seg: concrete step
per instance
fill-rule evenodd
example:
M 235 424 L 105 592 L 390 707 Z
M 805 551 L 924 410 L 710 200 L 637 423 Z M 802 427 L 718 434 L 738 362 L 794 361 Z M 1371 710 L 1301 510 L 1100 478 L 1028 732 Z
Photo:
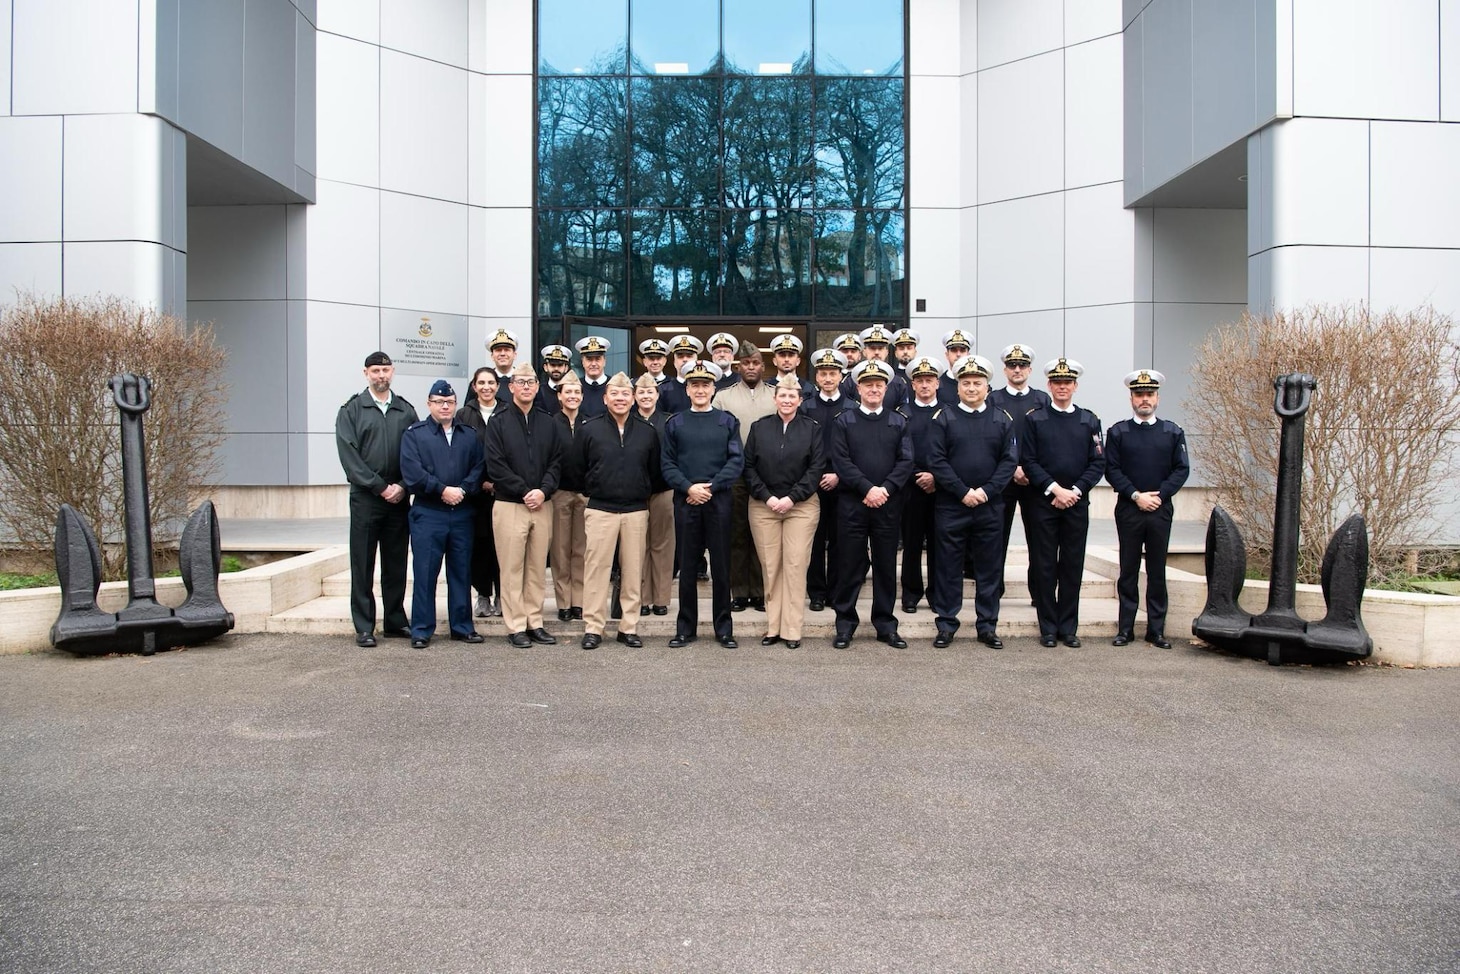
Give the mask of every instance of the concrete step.
M 1005 569 L 1005 604 L 1027 604 L 1030 600 L 1027 578 L 1027 562 L 1011 558 Z M 1115 598 L 1115 580 L 1087 569 L 1081 580 L 1081 601 L 1094 598 Z M 350 590 L 350 573 L 346 571 L 327 577 L 324 582 L 322 595 L 326 597 L 348 597 Z M 709 582 L 699 582 L 698 587 L 701 600 L 708 600 L 711 594 Z M 976 590 L 973 581 L 965 581 L 964 597 L 970 603 Z M 550 568 L 547 574 L 548 599 L 552 599 L 552 573 Z M 444 591 L 445 578 L 444 571 L 438 577 L 438 591 Z M 870 600 L 870 577 L 865 586 L 864 597 Z M 413 582 L 413 571 L 408 570 L 408 591 Z M 375 591 L 379 592 L 378 575 Z
M 267 629 L 272 632 L 346 636 L 352 632 L 348 596 L 325 596 L 271 616 Z M 1081 634 L 1093 637 L 1114 635 L 1117 618 L 1117 605 L 1113 597 L 1081 597 Z M 1035 612 L 1026 599 L 1005 598 L 1000 607 L 999 635 L 1007 636 L 1038 636 Z M 903 613 L 899 604 L 895 609 L 900 631 L 906 639 L 934 637 L 937 623 L 925 603 L 914 614 Z M 674 633 L 678 603 L 671 603 L 668 616 L 639 616 L 636 631 L 645 638 L 670 638 Z M 805 638 L 829 637 L 835 634 L 835 617 L 830 607 L 818 612 L 806 611 L 804 630 Z M 745 639 L 764 635 L 766 614 L 752 609 L 733 614 L 736 635 Z M 545 627 L 554 634 L 575 639 L 583 633 L 583 622 L 560 622 L 550 593 L 544 608 Z M 866 585 L 857 609 L 862 621 L 858 630 L 871 638 L 870 609 L 870 585 Z M 487 636 L 507 634 L 500 618 L 473 619 L 477 630 Z M 699 601 L 700 634 L 708 637 L 713 606 L 707 596 Z M 974 611 L 971 598 L 966 600 L 960 619 L 962 630 L 971 635 L 974 630 Z M 437 599 L 438 635 L 445 635 L 447 613 L 442 582 Z M 616 632 L 616 623 L 611 619 L 606 630 Z M 408 589 L 406 606 L 409 613 L 411 601 Z

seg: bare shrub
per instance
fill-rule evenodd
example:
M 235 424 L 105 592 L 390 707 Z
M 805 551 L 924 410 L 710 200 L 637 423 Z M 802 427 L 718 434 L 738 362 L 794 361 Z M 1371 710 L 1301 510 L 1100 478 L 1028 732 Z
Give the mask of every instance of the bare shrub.
M 189 328 L 185 321 L 112 298 L 46 300 L 22 293 L 15 304 L 0 311 L 0 423 L 0 483 L 8 502 L 0 507 L 0 521 L 23 548 L 51 549 L 59 504 L 69 503 L 86 518 L 102 543 L 105 578 L 114 579 L 125 575 L 124 522 L 119 416 L 108 382 L 115 375 L 128 370 L 151 379 L 151 408 L 144 415 L 147 469 L 155 548 L 175 546 L 195 488 L 216 481 L 216 448 L 222 417 L 220 379 L 226 356 L 207 327 Z
M 1274 411 L 1274 378 L 1283 373 L 1306 372 L 1316 376 L 1317 386 L 1307 418 L 1300 516 L 1299 581 L 1318 582 L 1324 550 L 1337 526 L 1352 513 L 1363 514 L 1371 540 L 1371 578 L 1403 570 L 1406 552 L 1425 545 L 1433 536 L 1438 487 L 1452 479 L 1460 419 L 1460 354 L 1449 319 L 1430 309 L 1376 314 L 1363 307 L 1316 307 L 1259 317 L 1246 313 L 1240 321 L 1214 330 L 1196 353 L 1188 412 L 1194 432 L 1206 434 L 1201 466 L 1221 503 L 1241 526 L 1248 543 L 1267 551 L 1271 546 L 1280 422 Z

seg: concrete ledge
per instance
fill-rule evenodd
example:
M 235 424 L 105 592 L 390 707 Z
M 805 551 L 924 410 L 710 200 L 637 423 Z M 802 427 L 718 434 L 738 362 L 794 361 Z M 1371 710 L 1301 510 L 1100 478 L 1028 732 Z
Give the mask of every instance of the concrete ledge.
M 219 579 L 220 597 L 225 607 L 235 616 L 235 633 L 267 632 L 270 617 L 319 597 L 326 577 L 349 569 L 347 546 L 335 546 L 239 572 L 224 574 Z M 61 591 L 59 587 L 42 588 L 0 592 L 0 619 L 6 620 L 0 628 L 0 655 L 50 650 L 49 631 L 61 608 Z M 115 612 L 125 607 L 128 600 L 127 582 L 104 582 L 98 595 L 98 603 L 104 611 Z M 172 607 L 182 604 L 187 594 L 181 578 L 171 577 L 156 580 L 157 601 Z

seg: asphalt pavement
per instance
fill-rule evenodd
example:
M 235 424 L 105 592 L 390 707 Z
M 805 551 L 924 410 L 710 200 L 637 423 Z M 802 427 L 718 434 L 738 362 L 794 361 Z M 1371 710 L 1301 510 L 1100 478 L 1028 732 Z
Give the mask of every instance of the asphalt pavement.
M 497 638 L 477 648 L 439 640 L 423 652 L 393 640 L 363 651 L 344 638 L 250 635 L 153 657 L 78 659 L 57 653 L 0 658 L 0 972 L 899 971 L 1002 972 L 1456 972 L 1460 952 L 1460 670 L 1274 667 L 1193 647 L 1053 648 L 1018 638 L 998 653 L 965 638 L 943 651 L 923 642 L 898 652 L 866 638 L 839 652 L 825 640 L 763 650 L 752 638 L 731 652 L 704 638 L 690 648 L 513 649 Z

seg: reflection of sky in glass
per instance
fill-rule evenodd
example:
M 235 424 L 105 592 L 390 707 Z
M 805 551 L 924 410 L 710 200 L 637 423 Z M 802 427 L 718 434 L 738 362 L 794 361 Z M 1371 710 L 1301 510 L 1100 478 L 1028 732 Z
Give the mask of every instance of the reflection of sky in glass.
M 598 72 L 622 73 L 626 67 L 620 62 L 610 64 L 610 56 L 625 49 L 627 42 L 627 0 L 539 0 L 539 60 L 541 72 L 564 74 Z
M 815 59 L 817 74 L 857 75 L 883 75 L 899 73 L 903 56 L 902 0 L 816 0 Z
M 719 50 L 719 0 L 632 0 L 631 15 L 632 53 L 635 73 L 656 74 L 699 74 L 711 69 Z
M 729 64 L 736 70 L 756 74 L 789 73 L 792 68 L 808 57 L 811 45 L 811 21 L 810 0 L 725 0 L 723 16 L 724 28 L 724 53 Z

